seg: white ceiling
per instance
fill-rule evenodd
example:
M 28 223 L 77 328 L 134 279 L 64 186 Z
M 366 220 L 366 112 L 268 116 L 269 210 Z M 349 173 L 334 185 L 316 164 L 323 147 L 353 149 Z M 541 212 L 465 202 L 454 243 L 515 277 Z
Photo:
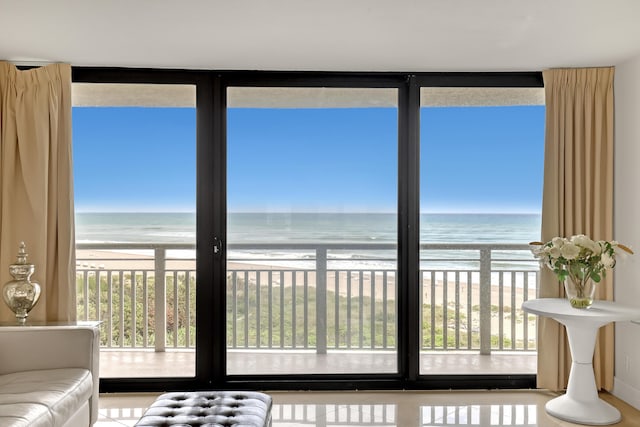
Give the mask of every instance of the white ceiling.
M 640 1 L 634 0 L 58 0 L 0 0 L 0 59 L 21 63 L 65 62 L 80 66 L 112 66 L 199 69 L 370 71 L 531 71 L 554 67 L 582 67 L 616 65 L 640 54 Z

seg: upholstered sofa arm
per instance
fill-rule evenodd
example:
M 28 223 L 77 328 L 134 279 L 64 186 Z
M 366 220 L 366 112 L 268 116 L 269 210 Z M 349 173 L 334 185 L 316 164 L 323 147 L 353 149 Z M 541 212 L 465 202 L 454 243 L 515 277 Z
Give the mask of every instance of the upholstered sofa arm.
M 64 368 L 82 368 L 87 369 L 92 373 L 93 387 L 93 392 L 90 404 L 92 423 L 96 421 L 98 416 L 99 382 L 99 330 L 97 326 L 81 325 L 48 325 L 44 326 L 0 326 L 0 375 L 9 373 L 36 370 Z

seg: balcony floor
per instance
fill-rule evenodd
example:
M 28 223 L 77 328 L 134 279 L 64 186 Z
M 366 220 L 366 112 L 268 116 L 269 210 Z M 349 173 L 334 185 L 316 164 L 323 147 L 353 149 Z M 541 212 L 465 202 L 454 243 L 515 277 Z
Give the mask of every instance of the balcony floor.
M 317 355 L 313 352 L 273 351 L 230 351 L 228 355 L 228 374 L 311 374 L 334 373 L 393 373 L 396 369 L 396 354 L 389 352 L 343 351 L 329 353 L 325 355 Z M 100 365 L 101 377 L 105 378 L 124 377 L 183 377 L 195 375 L 195 352 L 191 350 L 168 350 L 164 352 L 155 352 L 151 350 L 125 350 L 106 349 L 101 351 Z M 430 352 L 421 354 L 421 374 L 466 374 L 470 375 L 483 374 L 535 374 L 537 361 L 535 352 L 495 352 L 490 355 L 481 355 L 469 352 Z

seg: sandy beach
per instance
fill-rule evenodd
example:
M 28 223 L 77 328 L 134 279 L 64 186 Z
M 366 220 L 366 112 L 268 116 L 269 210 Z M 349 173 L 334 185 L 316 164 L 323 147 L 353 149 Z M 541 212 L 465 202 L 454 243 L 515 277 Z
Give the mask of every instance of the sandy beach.
M 396 293 L 395 272 L 390 270 L 385 274 L 372 274 L 368 269 L 361 273 L 340 271 L 337 282 L 335 272 L 328 270 L 326 285 L 327 291 L 337 292 L 343 296 L 351 295 L 369 297 L 373 295 L 375 299 L 382 299 L 385 295 L 384 290 L 386 286 L 386 297 L 394 300 Z M 438 305 L 445 301 L 455 301 L 457 292 L 460 305 L 467 306 L 467 294 L 471 288 L 472 304 L 480 304 L 472 296 L 479 295 L 480 287 L 478 273 L 469 278 L 465 271 L 457 275 L 453 270 L 447 273 L 447 284 L 446 288 L 441 274 L 434 276 L 434 293 L 429 292 L 433 278 L 428 273 L 423 280 L 424 293 L 423 301 L 428 304 L 434 300 Z M 153 255 L 136 253 L 128 254 L 112 251 L 78 250 L 76 266 L 78 270 L 144 270 L 153 271 L 155 267 Z M 268 283 L 271 271 L 271 284 L 277 285 L 284 281 L 284 286 L 292 286 L 295 273 L 295 282 L 299 285 L 305 282 L 305 270 L 307 285 L 316 287 L 316 275 L 314 270 L 306 270 L 294 267 L 285 267 L 258 263 L 230 262 L 226 265 L 228 274 L 235 272 L 243 278 L 245 272 L 249 272 L 248 279 L 255 283 L 257 274 L 260 274 L 261 283 Z M 497 277 L 492 277 L 491 290 L 491 304 L 498 305 L 502 296 L 503 305 L 510 306 L 513 298 L 518 306 L 524 301 L 524 287 L 514 285 L 508 273 L 503 280 L 502 291 Z M 196 262 L 192 259 L 166 259 L 166 269 L 180 271 L 195 270 Z M 536 291 L 534 280 L 528 282 L 528 299 L 535 298 Z

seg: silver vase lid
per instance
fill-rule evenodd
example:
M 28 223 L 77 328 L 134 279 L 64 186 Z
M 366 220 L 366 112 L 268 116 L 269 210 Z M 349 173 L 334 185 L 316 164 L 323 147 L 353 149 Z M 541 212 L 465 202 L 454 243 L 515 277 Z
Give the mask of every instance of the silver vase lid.
M 10 265 L 9 270 L 10 274 L 17 280 L 24 279 L 28 278 L 33 273 L 35 269 L 34 265 L 27 262 L 28 253 L 26 251 L 26 246 L 24 242 L 20 242 L 18 254 L 16 263 Z

